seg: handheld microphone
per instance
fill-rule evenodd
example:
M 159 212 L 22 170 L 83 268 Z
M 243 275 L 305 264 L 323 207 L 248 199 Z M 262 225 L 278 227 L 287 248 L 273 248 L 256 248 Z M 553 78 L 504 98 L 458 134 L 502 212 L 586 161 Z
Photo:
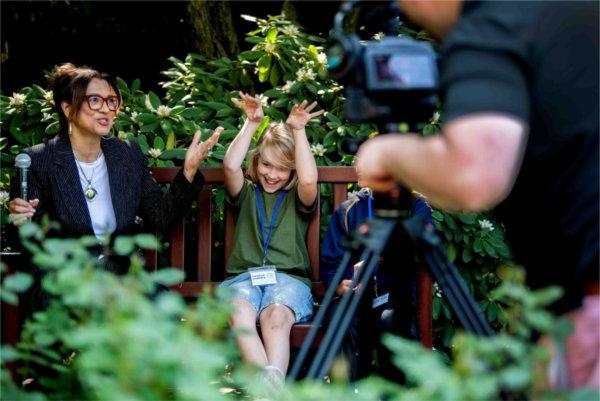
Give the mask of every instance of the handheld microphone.
M 19 169 L 20 181 L 20 197 L 25 200 L 28 201 L 27 194 L 28 188 L 27 179 L 27 175 L 28 169 L 31 164 L 31 159 L 29 155 L 24 153 L 16 155 L 15 162 L 15 168 Z

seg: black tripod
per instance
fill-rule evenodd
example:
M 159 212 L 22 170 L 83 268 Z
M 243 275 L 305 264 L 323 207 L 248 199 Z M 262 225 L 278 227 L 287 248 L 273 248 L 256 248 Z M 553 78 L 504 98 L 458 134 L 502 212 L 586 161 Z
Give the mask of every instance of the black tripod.
M 352 283 L 351 289 L 358 285 L 357 291 L 347 291 L 341 298 L 306 375 L 308 379 L 323 378 L 329 370 L 365 293 L 372 283 L 372 278 L 382 256 L 384 260 L 379 268 L 387 267 L 392 276 L 392 288 L 390 294 L 390 300 L 393 306 L 411 305 L 410 271 L 414 266 L 414 254 L 418 255 L 430 270 L 449 302 L 458 319 L 467 331 L 483 336 L 492 336 L 494 332 L 468 290 L 456 268 L 447 258 L 440 239 L 434 231 L 433 227 L 418 216 L 408 217 L 408 196 L 384 198 L 396 203 L 395 207 L 376 205 L 375 218 L 361 225 L 353 234 L 351 240 L 344 244 L 347 249 L 327 290 L 317 314 L 288 376 L 290 380 L 296 380 L 314 342 L 318 329 L 322 325 L 328 309 L 335 294 L 335 290 L 354 257 L 359 255 L 363 263 Z M 410 331 L 411 319 L 400 313 L 394 313 L 391 331 L 396 334 L 407 336 Z M 399 198 L 403 201 L 402 205 L 398 204 Z M 413 249 L 402 248 L 408 246 Z

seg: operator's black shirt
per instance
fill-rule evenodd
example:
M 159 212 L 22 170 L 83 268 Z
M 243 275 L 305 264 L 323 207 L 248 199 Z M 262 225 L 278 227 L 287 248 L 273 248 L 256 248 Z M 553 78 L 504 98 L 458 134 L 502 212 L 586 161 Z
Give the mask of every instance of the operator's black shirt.
M 511 194 L 496 210 L 505 226 L 516 260 L 527 268 L 529 284 L 534 287 L 556 284 L 566 289 L 566 296 L 553 307 L 559 313 L 579 305 L 584 282 L 598 281 L 599 217 L 599 103 L 598 2 L 503 1 L 499 2 L 465 2 L 462 19 L 447 37 L 441 50 L 441 82 L 446 122 L 460 116 L 483 112 L 495 112 L 507 114 L 523 121 L 530 130 L 523 163 Z

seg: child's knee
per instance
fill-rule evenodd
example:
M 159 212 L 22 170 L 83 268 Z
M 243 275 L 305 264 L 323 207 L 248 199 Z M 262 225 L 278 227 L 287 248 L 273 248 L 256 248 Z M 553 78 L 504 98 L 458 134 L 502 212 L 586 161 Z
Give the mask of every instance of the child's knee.
M 289 329 L 293 324 L 295 320 L 294 312 L 288 307 L 284 305 L 280 304 L 272 304 L 266 308 L 262 311 L 260 317 L 261 325 L 267 326 L 271 329 Z

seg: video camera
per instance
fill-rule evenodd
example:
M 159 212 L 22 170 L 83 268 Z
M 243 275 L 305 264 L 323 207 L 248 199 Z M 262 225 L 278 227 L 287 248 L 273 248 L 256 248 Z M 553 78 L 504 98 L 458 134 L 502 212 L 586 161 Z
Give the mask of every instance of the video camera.
M 345 115 L 350 122 L 371 122 L 380 124 L 405 122 L 411 124 L 429 120 L 437 107 L 438 74 L 436 53 L 429 43 L 406 37 L 398 37 L 399 19 L 400 11 L 396 1 L 389 1 L 379 4 L 385 16 L 383 32 L 387 35 L 383 40 L 361 41 L 357 35 L 344 33 L 343 24 L 346 17 L 360 1 L 352 0 L 343 3 L 335 17 L 334 26 L 329 44 L 327 48 L 328 68 L 332 77 L 344 86 L 346 99 L 345 106 Z

